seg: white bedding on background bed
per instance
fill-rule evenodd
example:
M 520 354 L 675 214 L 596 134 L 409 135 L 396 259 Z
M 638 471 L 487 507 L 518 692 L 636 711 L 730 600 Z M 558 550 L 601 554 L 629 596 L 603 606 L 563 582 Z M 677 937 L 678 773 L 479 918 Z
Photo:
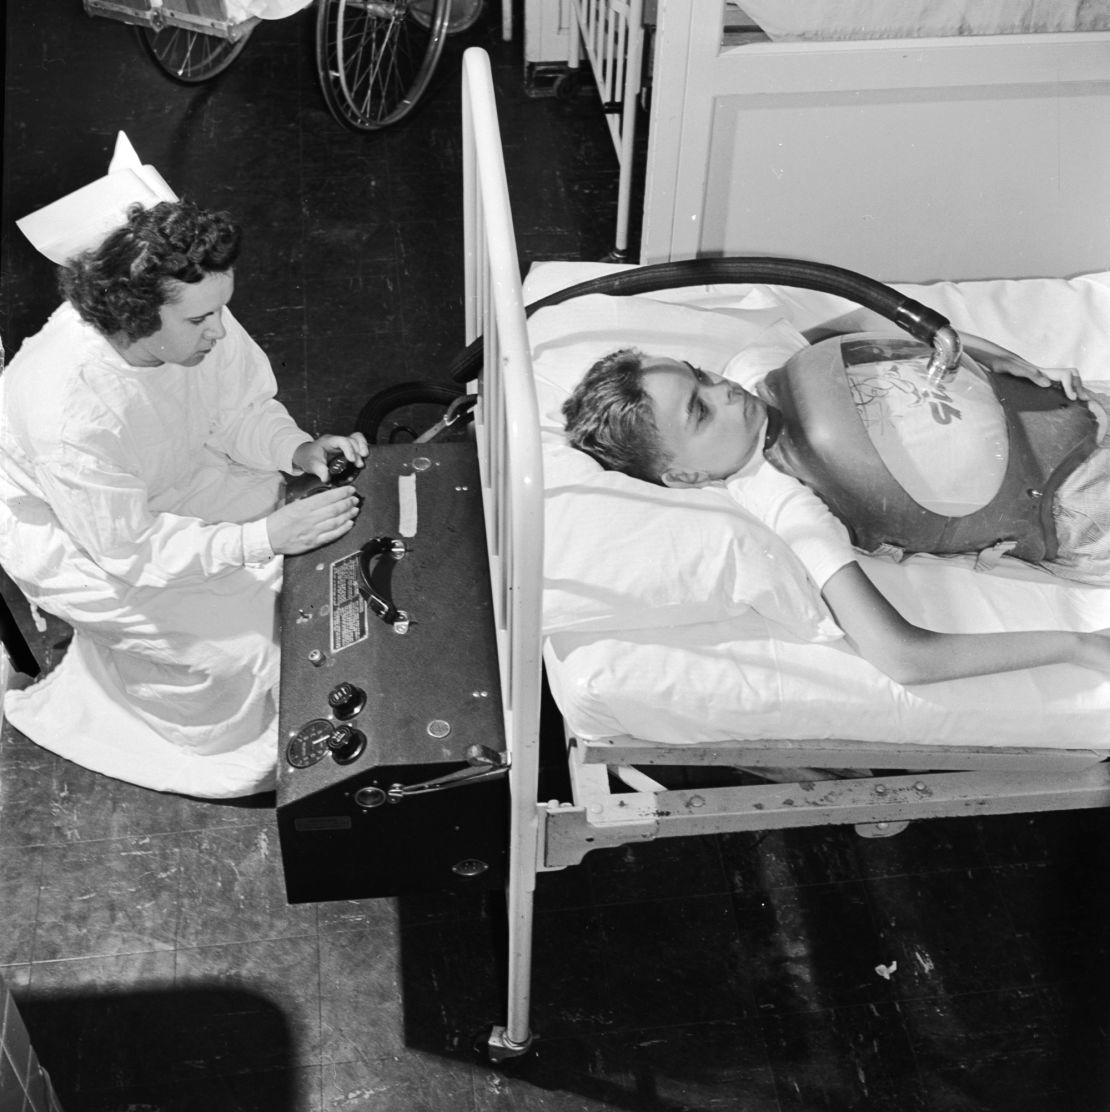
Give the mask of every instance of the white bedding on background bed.
M 881 38 L 902 38 L 1084 31 L 1107 29 L 1110 24 L 1110 5 L 1104 0 L 833 0 L 741 0 L 739 6 L 772 40 L 861 40 Z
M 1104 746 L 1110 742 L 1110 679 L 1067 665 L 909 688 L 894 684 L 838 641 L 819 640 L 790 630 L 754 605 L 721 621 L 554 633 L 546 639 L 545 656 L 550 684 L 570 729 L 586 739 L 626 733 L 649 741 L 692 744 L 732 739 L 827 738 L 964 745 Z M 1110 590 L 1066 583 L 1007 559 L 995 572 L 974 571 L 971 559 L 918 556 L 899 564 L 862 557 L 866 570 L 910 619 L 941 630 L 1110 628 Z M 998 342 L 1043 365 L 1078 367 L 1089 381 L 1110 378 L 1110 274 L 1074 278 L 934 284 L 897 287 L 949 317 L 957 327 Z M 771 295 L 790 324 L 801 330 L 853 308 L 848 301 L 808 291 L 760 288 L 745 303 L 763 308 Z M 527 304 L 547 293 L 614 269 L 603 264 L 551 263 L 535 267 L 524 285 Z M 734 307 L 752 288 L 732 286 L 669 291 L 661 298 L 700 309 Z M 558 397 L 547 381 L 540 383 L 541 409 L 546 414 L 545 485 L 551 490 L 566 475 L 565 447 L 553 446 L 551 415 Z M 547 547 L 563 545 L 567 536 L 549 533 Z M 542 331 L 542 312 L 531 326 Z

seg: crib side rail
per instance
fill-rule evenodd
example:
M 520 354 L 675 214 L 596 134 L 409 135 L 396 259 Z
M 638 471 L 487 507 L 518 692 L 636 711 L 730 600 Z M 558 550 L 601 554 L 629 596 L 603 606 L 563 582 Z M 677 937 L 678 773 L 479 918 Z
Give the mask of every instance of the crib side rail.
M 479 463 L 481 471 L 503 697 L 507 748 L 510 757 L 509 980 L 508 1020 L 502 1038 L 511 1047 L 527 1046 L 531 940 L 531 910 L 538 856 L 539 820 L 537 808 L 541 658 L 541 616 L 543 541 L 543 490 L 539 424 L 519 269 L 488 56 L 480 48 L 470 48 L 463 60 L 463 174 L 466 342 L 483 337 L 483 357 L 475 419 Z

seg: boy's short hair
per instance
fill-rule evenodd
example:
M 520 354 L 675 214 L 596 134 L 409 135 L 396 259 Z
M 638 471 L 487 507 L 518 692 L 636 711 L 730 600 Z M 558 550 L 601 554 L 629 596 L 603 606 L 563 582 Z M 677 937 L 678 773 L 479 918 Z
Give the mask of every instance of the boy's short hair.
M 562 407 L 569 441 L 572 446 L 587 453 L 605 468 L 658 484 L 670 461 L 663 447 L 654 416 L 652 399 L 643 386 L 644 354 L 637 349 L 627 348 L 613 352 L 593 364 Z

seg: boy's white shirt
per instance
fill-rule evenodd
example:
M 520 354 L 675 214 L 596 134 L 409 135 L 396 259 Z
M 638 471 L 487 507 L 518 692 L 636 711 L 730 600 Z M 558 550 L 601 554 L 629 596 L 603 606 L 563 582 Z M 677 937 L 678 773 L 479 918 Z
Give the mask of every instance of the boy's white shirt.
M 801 561 L 814 583 L 821 588 L 836 571 L 857 558 L 847 528 L 828 509 L 823 501 L 798 480 L 779 471 L 765 459 L 761 447 L 746 464 L 722 483 L 736 503 L 759 520 L 784 540 Z M 724 369 L 723 375 L 754 393 L 767 374 L 781 366 L 792 353 L 810 345 L 788 322 L 778 321 L 756 342 L 737 355 Z M 761 446 L 766 433 L 765 421 L 758 438 Z

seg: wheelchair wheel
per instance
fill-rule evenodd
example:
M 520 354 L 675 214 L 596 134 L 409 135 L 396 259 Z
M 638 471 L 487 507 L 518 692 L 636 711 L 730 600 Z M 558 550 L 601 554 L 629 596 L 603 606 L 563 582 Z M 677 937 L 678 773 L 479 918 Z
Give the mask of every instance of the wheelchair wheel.
M 156 66 L 175 82 L 187 85 L 203 83 L 227 69 L 243 50 L 253 28 L 248 28 L 237 41 L 168 25 L 157 31 L 144 26 L 135 29 L 143 48 Z
M 371 444 L 413 443 L 433 439 L 437 441 L 467 440 L 474 396 L 466 394 L 462 387 L 433 381 L 412 381 L 391 386 L 370 397 L 356 419 L 355 430 L 361 432 Z
M 316 62 L 324 99 L 334 119 L 357 131 L 374 131 L 398 122 L 411 111 L 428 86 L 444 44 L 452 0 L 318 0 L 316 35 Z
M 448 35 L 456 35 L 471 28 L 482 14 L 484 7 L 484 0 L 449 0 L 449 11 L 446 29 Z M 413 15 L 422 25 L 426 26 L 430 23 L 428 5 L 413 5 Z

